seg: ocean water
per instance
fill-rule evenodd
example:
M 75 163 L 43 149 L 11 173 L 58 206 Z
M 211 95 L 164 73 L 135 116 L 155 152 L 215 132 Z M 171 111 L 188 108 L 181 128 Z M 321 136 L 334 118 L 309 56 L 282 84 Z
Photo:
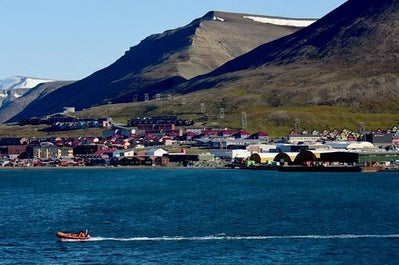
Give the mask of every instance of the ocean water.
M 268 171 L 197 169 L 46 169 L 38 170 L 0 169 L 0 264 L 399 264 L 399 176 L 398 172 L 364 173 L 285 173 Z M 59 242 L 54 234 L 58 231 L 68 231 L 73 232 L 88 229 L 92 239 L 84 242 Z

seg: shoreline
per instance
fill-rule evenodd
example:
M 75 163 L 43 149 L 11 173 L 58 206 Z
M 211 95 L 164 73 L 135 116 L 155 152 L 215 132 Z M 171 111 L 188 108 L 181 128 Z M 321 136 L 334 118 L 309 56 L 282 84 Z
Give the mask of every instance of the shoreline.
M 125 166 L 121 167 L 107 166 L 87 166 L 83 167 L 0 167 L 0 171 L 9 169 L 10 170 L 63 170 L 61 169 L 70 170 L 101 170 L 99 169 L 106 170 L 120 170 L 127 169 L 131 170 L 138 169 L 147 169 L 151 170 L 160 169 L 232 169 L 232 168 L 225 166 L 227 167 L 189 167 L 169 166 L 165 166 L 167 167 L 161 166 Z

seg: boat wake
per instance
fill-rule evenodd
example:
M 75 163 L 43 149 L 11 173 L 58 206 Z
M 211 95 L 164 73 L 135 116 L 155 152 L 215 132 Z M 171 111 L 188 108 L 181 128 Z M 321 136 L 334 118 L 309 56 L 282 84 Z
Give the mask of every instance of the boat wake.
M 172 237 L 168 236 L 162 237 L 138 237 L 122 238 L 100 237 L 91 237 L 88 241 L 205 241 L 228 240 L 263 240 L 284 239 L 288 240 L 293 239 L 312 239 L 316 240 L 331 239 L 357 239 L 368 238 L 366 239 L 375 238 L 379 239 L 388 238 L 399 238 L 399 234 L 381 235 L 342 234 L 340 235 L 306 235 L 266 236 L 232 236 L 222 235 L 200 236 L 186 237 L 180 236 Z

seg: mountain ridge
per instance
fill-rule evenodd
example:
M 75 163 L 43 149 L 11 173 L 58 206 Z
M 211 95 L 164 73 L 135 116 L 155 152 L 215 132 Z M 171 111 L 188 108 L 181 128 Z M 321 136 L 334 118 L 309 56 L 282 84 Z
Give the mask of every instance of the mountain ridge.
M 4 107 L 12 103 L 22 97 L 32 89 L 37 86 L 45 83 L 54 82 L 54 80 L 24 76 L 14 76 L 6 78 L 0 80 L 0 117 L 2 112 L 7 112 Z M 8 117 L 17 114 L 13 112 L 5 115 Z M 22 110 L 23 108 L 19 109 Z
M 54 81 L 50 82 L 40 83 L 34 87 L 29 89 L 20 97 L 12 101 L 7 102 L 1 107 L 0 116 L 0 121 L 6 121 L 8 120 L 22 111 L 32 102 L 39 99 L 65 85 L 72 83 L 72 81 Z M 33 117 L 35 116 L 30 116 Z
M 363 120 L 353 120 L 350 116 L 339 116 L 354 123 L 364 122 L 365 114 L 397 113 L 399 100 L 399 46 L 396 41 L 399 34 L 399 0 L 350 0 L 309 26 L 278 38 L 260 44 L 249 51 L 228 60 L 213 70 L 204 74 L 196 73 L 191 77 L 181 73 L 189 68 L 183 66 L 180 75 L 176 67 L 176 61 L 166 61 L 175 56 L 182 65 L 186 62 L 195 63 L 192 56 L 195 52 L 180 49 L 178 53 L 161 53 L 161 57 L 154 56 L 160 63 L 141 68 L 144 74 L 128 73 L 111 83 L 107 88 L 123 87 L 125 94 L 106 98 L 101 103 L 131 102 L 132 96 L 148 93 L 152 96 L 156 93 L 170 93 L 178 100 L 187 99 L 187 103 L 183 105 L 175 101 L 169 103 L 154 101 L 134 103 L 126 115 L 148 115 L 170 113 L 176 114 L 183 113 L 199 115 L 204 127 L 209 124 L 221 124 L 225 125 L 240 113 L 246 113 L 248 119 L 255 120 L 258 127 L 288 126 L 298 119 L 307 122 L 311 128 L 315 113 L 298 114 L 300 108 L 312 109 L 312 106 L 327 106 L 319 109 L 337 111 L 341 106 L 349 109 L 344 113 Z M 327 127 L 329 123 L 336 121 L 336 113 L 317 113 L 324 118 L 317 121 L 317 127 Z M 228 29 L 222 16 L 212 13 L 212 26 L 219 27 L 215 31 L 223 29 L 228 33 Z M 201 60 L 209 67 L 209 60 L 224 54 L 225 49 L 217 49 L 220 54 L 199 52 L 197 56 L 204 55 Z M 32 113 L 39 102 L 43 104 L 51 104 L 55 94 L 50 97 L 46 97 L 25 109 L 25 114 Z M 216 38 L 203 38 L 211 50 L 221 44 Z M 154 44 L 160 45 L 159 39 L 160 35 L 155 34 L 151 36 Z M 186 39 L 179 39 L 180 43 L 193 40 L 180 31 Z M 99 79 L 109 74 L 105 69 L 101 69 Z M 206 103 L 206 111 L 199 112 L 199 106 Z M 170 37 L 177 31 L 172 30 L 164 33 Z M 271 32 L 277 29 L 274 25 L 268 25 Z M 123 60 L 134 63 L 127 55 Z M 235 43 L 230 43 L 230 49 L 236 49 Z M 217 114 L 223 108 L 223 119 Z M 59 97 L 55 102 L 60 106 L 62 101 Z M 127 53 L 138 48 L 133 46 Z M 72 106 L 69 102 L 65 101 L 65 105 Z M 90 94 L 82 97 L 89 98 Z M 76 89 L 84 87 L 79 85 Z
M 4 90 L 23 89 L 29 89 L 34 87 L 41 83 L 51 82 L 55 81 L 55 80 L 25 76 L 13 76 L 11 77 L 5 78 L 0 80 L 0 90 Z
M 215 87 L 246 87 L 251 86 L 257 90 L 264 99 L 262 104 L 271 106 L 292 105 L 301 106 L 309 104 L 324 104 L 328 105 L 337 104 L 347 105 L 353 102 L 353 106 L 359 110 L 370 108 L 367 101 L 388 100 L 398 96 L 399 47 L 395 41 L 399 35 L 399 13 L 398 2 L 393 0 L 369 1 L 350 0 L 311 25 L 294 33 L 258 47 L 251 51 L 228 62 L 217 69 L 205 75 L 197 77 L 181 85 L 175 91 L 183 94 Z
M 338 30 L 340 28 L 351 26 L 351 19 L 355 16 L 352 14 L 348 15 L 349 11 L 358 13 L 355 17 L 362 16 L 367 16 L 371 13 L 377 13 L 376 16 L 390 3 L 398 3 L 394 0 L 381 0 L 384 4 L 377 5 L 379 1 L 373 0 L 368 0 L 364 1 L 358 0 L 351 0 L 346 2 L 336 9 L 314 23 L 294 34 L 286 36 L 261 46 L 235 59 L 228 62 L 224 65 L 212 72 L 217 75 L 223 71 L 229 72 L 236 71 L 252 67 L 271 62 L 278 65 L 284 62 L 284 59 L 292 60 L 298 54 L 302 52 L 301 48 L 309 43 L 312 46 L 324 46 Z M 313 50 L 304 51 L 305 55 L 314 57 L 317 53 Z M 263 61 L 256 60 L 259 52 L 264 52 Z M 289 50 L 297 54 L 287 54 L 285 46 L 294 46 Z M 331 54 L 319 53 L 317 59 L 325 58 L 325 56 L 331 56 Z M 312 42 L 303 39 L 305 35 L 315 36 L 315 38 L 310 38 Z M 327 28 L 320 29 L 320 25 L 325 25 L 328 24 Z M 348 37 L 354 38 L 357 34 L 348 34 Z M 345 48 L 345 43 L 342 43 L 343 48 Z M 370 3 L 370 6 L 363 4 Z M 323 30 L 321 35 L 319 30 Z M 223 69 L 228 67 L 228 71 Z M 363 30 L 360 27 L 358 31 Z M 234 65 L 235 68 L 229 67 Z M 276 47 L 284 47 L 285 48 L 278 48 Z M 366 11 L 372 9 L 367 13 Z M 328 31 L 333 31 L 332 33 Z
M 60 111 L 63 105 L 74 106 L 77 110 L 101 104 L 124 102 L 131 102 L 136 94 L 143 100 L 145 93 L 149 93 L 153 96 L 179 84 L 197 75 L 206 73 L 216 68 L 226 62 L 264 43 L 289 34 L 298 30 L 297 27 L 266 24 L 243 18 L 243 14 L 212 11 L 199 18 L 194 20 L 186 26 L 151 35 L 143 40 L 137 45 L 132 47 L 121 57 L 109 66 L 100 70 L 85 78 L 74 83 L 58 89 L 45 97 L 27 106 L 26 109 L 11 120 L 16 120 L 33 115 L 38 116 Z

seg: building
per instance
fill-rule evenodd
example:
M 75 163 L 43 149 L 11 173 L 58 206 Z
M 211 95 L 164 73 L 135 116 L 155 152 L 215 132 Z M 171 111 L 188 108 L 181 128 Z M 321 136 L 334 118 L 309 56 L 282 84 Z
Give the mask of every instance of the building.
M 9 145 L 11 146 L 7 146 L 7 154 L 10 159 L 15 159 L 20 157 L 26 155 L 27 147 L 26 145 Z
M 288 142 L 293 144 L 304 143 L 314 143 L 321 140 L 323 138 L 319 135 L 307 134 L 292 134 L 288 136 Z
M 18 138 L 11 137 L 7 138 L 0 138 L 0 146 L 4 146 L 19 145 L 23 145 L 28 143 L 28 140 L 25 138 Z
M 392 139 L 392 144 L 397 145 L 399 145 L 399 133 L 394 133 Z
M 268 142 L 270 139 L 269 134 L 266 132 L 262 131 L 258 131 L 258 132 L 249 136 L 250 139 L 257 139 L 262 140 L 266 142 Z
M 73 148 L 73 152 L 74 156 L 89 155 L 91 155 L 95 153 L 99 150 L 107 149 L 107 147 L 103 145 L 91 144 L 87 145 L 80 145 L 76 146 Z
M 370 142 L 375 145 L 378 146 L 387 146 L 392 144 L 393 142 L 394 136 L 397 135 L 392 133 L 378 132 L 374 132 L 366 134 L 366 141 Z
M 120 149 L 116 150 L 115 150 L 113 154 L 113 157 L 120 158 L 118 159 L 125 157 L 133 157 L 137 154 L 135 154 L 135 149 L 124 149 L 118 150 Z
M 156 157 L 161 157 L 166 154 L 169 153 L 163 149 L 159 148 L 160 149 L 152 149 L 148 150 L 145 152 L 145 156 Z
M 232 134 L 233 137 L 237 139 L 246 139 L 250 137 L 251 135 L 248 131 L 244 130 L 240 130 Z
M 27 158 L 32 159 L 40 159 L 44 160 L 49 159 L 55 159 L 63 157 L 67 157 L 72 158 L 73 156 L 73 148 L 69 147 L 47 146 L 28 146 L 26 149 Z

